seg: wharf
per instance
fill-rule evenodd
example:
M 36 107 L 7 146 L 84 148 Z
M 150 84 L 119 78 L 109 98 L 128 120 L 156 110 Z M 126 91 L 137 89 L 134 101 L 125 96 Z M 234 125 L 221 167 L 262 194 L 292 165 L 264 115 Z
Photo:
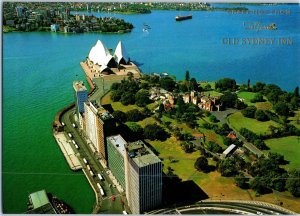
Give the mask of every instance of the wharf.
M 54 132 L 53 135 L 55 137 L 56 141 L 60 148 L 67 162 L 72 170 L 77 170 L 82 169 L 82 166 L 79 160 L 75 154 L 69 142 L 68 143 L 68 139 L 66 136 L 63 132 Z

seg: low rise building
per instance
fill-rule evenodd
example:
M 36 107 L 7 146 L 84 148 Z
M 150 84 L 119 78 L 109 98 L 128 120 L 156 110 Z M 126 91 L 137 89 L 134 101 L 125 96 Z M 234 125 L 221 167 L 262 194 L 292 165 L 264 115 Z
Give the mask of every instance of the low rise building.
M 231 154 L 235 151 L 237 146 L 233 144 L 232 144 L 222 153 L 222 157 L 225 158 Z

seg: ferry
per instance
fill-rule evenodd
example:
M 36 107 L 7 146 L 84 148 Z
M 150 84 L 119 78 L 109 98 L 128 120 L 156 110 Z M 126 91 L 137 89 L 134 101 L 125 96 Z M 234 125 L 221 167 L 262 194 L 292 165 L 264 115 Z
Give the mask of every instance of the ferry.
M 192 15 L 189 15 L 185 16 L 177 16 L 175 17 L 176 21 L 180 21 L 188 19 L 192 19 Z

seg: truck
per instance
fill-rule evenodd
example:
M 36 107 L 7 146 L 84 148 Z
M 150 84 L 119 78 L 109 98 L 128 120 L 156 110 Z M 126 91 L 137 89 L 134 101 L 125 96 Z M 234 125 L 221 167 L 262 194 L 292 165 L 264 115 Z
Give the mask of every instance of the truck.
M 76 149 L 79 149 L 79 146 L 76 144 L 74 144 Z
M 72 138 L 72 134 L 70 133 L 68 133 L 68 135 L 71 139 Z
M 90 175 L 93 176 L 94 176 L 93 170 L 92 172 L 90 169 Z
M 73 140 L 72 139 L 72 143 L 75 145 L 77 143 Z
M 91 170 L 89 165 L 87 165 L 87 169 L 90 170 Z
M 88 164 L 88 162 L 84 157 L 83 159 L 84 163 L 87 164 Z
M 75 123 L 72 123 L 73 128 L 77 128 L 76 127 Z

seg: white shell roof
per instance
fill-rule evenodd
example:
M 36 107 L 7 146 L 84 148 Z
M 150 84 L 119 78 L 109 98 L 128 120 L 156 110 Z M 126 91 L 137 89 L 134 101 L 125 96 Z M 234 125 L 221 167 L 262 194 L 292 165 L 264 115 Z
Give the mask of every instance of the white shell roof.
M 109 69 L 109 67 L 105 65 L 102 65 L 100 68 L 100 72 L 102 72 L 106 69 Z
M 91 61 L 93 61 L 94 64 L 98 64 L 102 66 L 106 66 L 113 57 L 109 52 L 108 50 L 99 39 L 94 47 L 93 46 L 88 56 Z
M 128 55 L 122 45 L 122 43 L 120 40 L 117 46 L 115 51 L 114 56 L 118 64 L 120 64 L 120 62 L 122 59 L 123 58 L 127 63 L 128 59 Z

